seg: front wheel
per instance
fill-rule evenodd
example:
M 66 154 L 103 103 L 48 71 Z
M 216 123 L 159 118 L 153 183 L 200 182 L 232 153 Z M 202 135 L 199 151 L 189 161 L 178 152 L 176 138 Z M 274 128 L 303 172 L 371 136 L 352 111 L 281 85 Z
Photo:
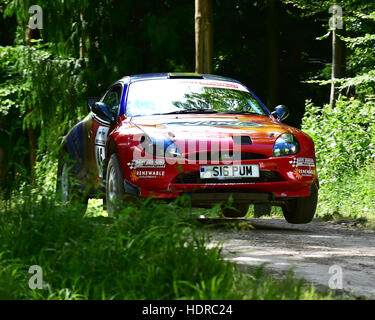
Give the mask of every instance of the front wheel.
M 295 224 L 305 224 L 311 222 L 314 216 L 316 210 L 318 198 L 318 181 L 316 181 L 310 185 L 310 196 L 298 198 L 293 200 L 287 200 L 282 209 L 285 218 L 287 222 Z
M 111 216 L 115 215 L 119 211 L 120 211 L 122 207 L 125 203 L 125 195 L 124 180 L 119 158 L 118 154 L 114 152 L 111 156 L 108 163 L 106 174 L 106 206 L 108 214 Z

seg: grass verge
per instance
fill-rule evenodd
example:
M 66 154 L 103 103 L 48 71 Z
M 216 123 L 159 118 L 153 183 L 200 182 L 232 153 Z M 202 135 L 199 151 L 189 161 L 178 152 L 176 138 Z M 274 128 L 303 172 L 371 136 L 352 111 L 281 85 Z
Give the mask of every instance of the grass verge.
M 321 299 L 332 298 L 330 294 L 323 294 L 315 292 L 314 288 L 290 277 L 285 281 L 275 279 L 271 276 L 265 275 L 261 267 L 249 275 L 240 273 L 235 265 L 223 259 L 220 248 L 207 246 L 209 239 L 187 208 L 170 204 L 146 201 L 137 206 L 131 206 L 123 210 L 120 216 L 113 220 L 102 217 L 83 217 L 74 209 L 56 205 L 52 199 L 44 197 L 39 201 L 24 199 L 2 211 L 0 217 L 0 299 Z M 31 290 L 28 285 L 31 275 L 28 271 L 31 265 L 41 266 L 43 273 L 43 288 Z

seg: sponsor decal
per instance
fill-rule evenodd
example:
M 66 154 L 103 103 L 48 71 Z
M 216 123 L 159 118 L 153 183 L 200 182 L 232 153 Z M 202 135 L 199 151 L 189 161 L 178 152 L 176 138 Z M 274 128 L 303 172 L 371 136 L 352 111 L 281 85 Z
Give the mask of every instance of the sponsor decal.
M 305 166 L 310 167 L 315 167 L 315 164 L 313 159 L 311 158 L 294 158 L 294 159 L 290 161 L 290 162 L 294 168 L 297 167 Z
M 295 177 L 299 180 L 303 178 L 304 177 L 311 177 L 315 175 L 316 175 L 316 171 L 315 166 L 314 159 L 310 158 L 295 158 L 289 162 L 292 166 L 294 168 L 293 173 Z
M 145 168 L 165 168 L 165 160 L 163 159 L 139 159 L 137 160 L 133 160 L 126 165 L 128 165 L 130 169 Z
M 219 120 L 204 120 L 200 121 L 178 122 L 172 122 L 166 123 L 166 125 L 173 126 L 202 126 L 221 127 L 263 127 L 263 125 L 257 123 L 234 120 L 233 121 L 227 120 L 217 121 Z
M 295 176 L 298 180 L 302 179 L 302 177 L 311 177 L 315 175 L 316 173 L 315 169 L 307 169 L 295 168 L 293 171 L 293 172 Z
M 99 173 L 99 177 L 102 178 L 103 176 L 103 166 L 102 166 L 105 159 L 105 147 L 107 139 L 109 128 L 110 127 L 100 126 L 99 125 L 95 139 L 95 149 L 94 147 L 96 161 Z
M 209 81 L 182 81 L 181 83 L 197 85 L 197 84 L 206 87 L 217 87 L 226 88 L 235 89 L 243 91 L 246 91 L 243 86 L 240 86 L 234 83 L 228 82 Z
M 136 170 L 132 170 L 130 176 L 131 181 L 134 182 L 138 181 L 139 178 L 136 174 Z
M 104 146 L 106 145 L 107 137 L 109 129 L 109 127 L 103 126 L 99 126 L 97 132 L 95 139 L 95 144 L 97 145 Z
M 144 169 L 140 170 L 132 169 L 134 170 L 131 170 L 130 178 L 132 182 L 136 182 L 141 178 L 153 178 L 162 177 L 165 175 L 165 171 L 163 170 L 148 170 Z

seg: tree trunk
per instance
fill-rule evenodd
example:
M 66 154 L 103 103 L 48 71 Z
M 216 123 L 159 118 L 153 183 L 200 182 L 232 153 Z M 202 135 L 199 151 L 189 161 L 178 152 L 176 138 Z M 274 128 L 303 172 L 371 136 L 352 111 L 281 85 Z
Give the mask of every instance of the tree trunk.
M 37 146 L 37 142 L 36 133 L 35 129 L 31 126 L 29 128 L 28 126 L 28 130 L 29 150 L 30 157 L 31 177 L 31 183 L 34 184 L 35 182 L 35 168 L 36 164 Z
M 32 44 L 31 40 L 39 39 L 40 37 L 40 33 L 39 29 L 31 29 L 28 25 L 26 29 L 25 41 L 27 46 L 32 46 Z
M 212 73 L 213 46 L 213 35 L 212 18 L 213 14 L 212 7 L 212 0 L 195 0 L 195 49 L 196 53 L 195 58 L 195 71 L 199 73 L 209 74 Z
M 80 13 L 81 32 L 80 37 L 80 56 L 79 54 L 80 59 L 83 59 L 85 57 L 86 53 L 86 39 L 85 26 L 85 22 L 83 13 Z
M 31 183 L 34 184 L 35 182 L 35 167 L 36 163 L 37 145 L 36 132 L 33 126 L 31 124 L 28 128 L 29 153 L 30 161 L 31 179 Z M 33 39 L 37 39 L 40 37 L 40 33 L 38 29 L 32 29 L 27 26 L 25 40 L 27 46 L 32 46 L 32 44 L 31 40 Z
M 267 40 L 268 42 L 268 63 L 267 86 L 268 90 L 267 95 L 267 105 L 272 109 L 277 105 L 279 97 L 279 66 L 278 39 L 277 8 L 277 4 L 275 0 L 269 1 L 267 17 L 268 23 L 267 22 L 268 34 Z
M 337 36 L 345 34 L 345 29 L 336 29 L 331 30 L 332 38 L 332 62 L 331 79 L 330 104 L 330 108 L 334 108 L 336 104 L 337 95 L 336 80 L 345 77 L 346 69 L 346 48 L 345 43 Z
M 7 173 L 5 161 L 6 156 L 5 151 L 6 151 L 4 147 L 0 145 L 0 196 L 1 196 L 3 184 L 7 177 Z M 1 115 L 0 118 L 0 128 L 2 128 L 4 127 L 5 117 L 4 119 Z

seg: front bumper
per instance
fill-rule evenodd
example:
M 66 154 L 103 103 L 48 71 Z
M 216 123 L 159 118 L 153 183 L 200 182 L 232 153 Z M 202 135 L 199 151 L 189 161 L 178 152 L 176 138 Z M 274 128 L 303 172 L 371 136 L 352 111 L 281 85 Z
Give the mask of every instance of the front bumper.
M 294 156 L 272 157 L 265 159 L 248 160 L 239 162 L 233 162 L 232 164 L 258 164 L 261 174 L 260 178 L 254 178 L 223 180 L 203 180 L 199 178 L 200 167 L 203 165 L 228 165 L 228 163 L 221 162 L 213 163 L 201 163 L 185 161 L 182 163 L 165 163 L 165 166 L 161 168 L 145 169 L 136 168 L 130 169 L 126 167 L 124 169 L 126 183 L 133 185 L 138 191 L 138 195 L 142 197 L 165 198 L 175 198 L 180 195 L 185 193 L 199 196 L 194 196 L 201 202 L 205 201 L 205 197 L 200 194 L 206 194 L 207 202 L 215 203 L 215 198 L 226 197 L 231 194 L 238 198 L 238 201 L 242 201 L 242 197 L 248 201 L 255 202 L 266 202 L 282 200 L 286 198 L 297 197 L 305 197 L 310 195 L 309 187 L 317 178 L 315 158 L 310 155 L 300 153 Z M 298 161 L 308 158 L 311 161 Z M 150 173 L 148 176 L 144 173 Z

